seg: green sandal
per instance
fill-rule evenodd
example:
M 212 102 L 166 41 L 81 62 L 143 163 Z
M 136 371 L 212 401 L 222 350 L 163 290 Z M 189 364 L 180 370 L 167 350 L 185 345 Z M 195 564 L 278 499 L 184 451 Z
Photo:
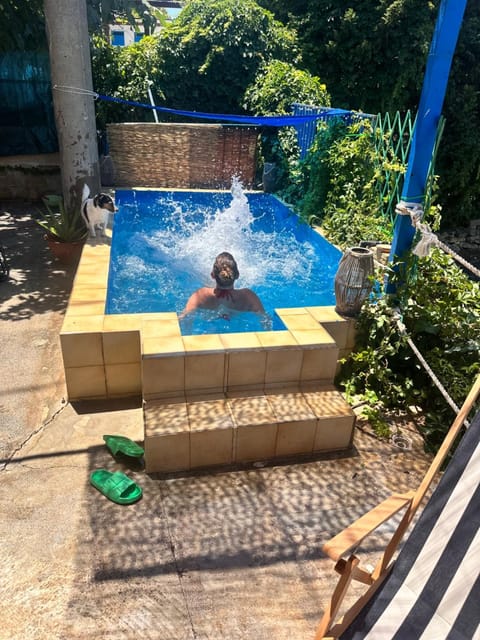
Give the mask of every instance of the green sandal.
M 120 453 L 130 457 L 141 458 L 144 454 L 144 449 L 130 439 L 124 436 L 114 435 L 104 435 L 103 438 L 108 448 L 114 456 Z
M 92 472 L 90 476 L 90 483 L 110 500 L 118 504 L 125 505 L 131 504 L 139 500 L 142 496 L 142 489 L 130 478 L 121 472 L 113 472 L 103 469 L 99 469 Z

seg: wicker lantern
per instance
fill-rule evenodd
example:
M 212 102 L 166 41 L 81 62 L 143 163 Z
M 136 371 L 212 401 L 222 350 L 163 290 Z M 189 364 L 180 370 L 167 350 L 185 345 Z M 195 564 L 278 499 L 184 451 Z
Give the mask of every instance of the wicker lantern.
M 340 261 L 338 269 L 335 278 L 335 284 L 336 310 L 339 314 L 347 316 L 356 316 L 359 312 L 364 301 L 369 294 L 372 288 L 372 277 L 374 273 L 373 254 L 371 250 L 363 247 L 354 247 L 346 250 Z

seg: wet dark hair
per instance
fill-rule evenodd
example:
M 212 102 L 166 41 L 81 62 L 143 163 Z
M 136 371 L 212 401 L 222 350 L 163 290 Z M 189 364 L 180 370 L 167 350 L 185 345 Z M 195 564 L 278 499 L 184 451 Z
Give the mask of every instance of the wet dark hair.
M 236 261 L 230 253 L 226 252 L 221 252 L 216 258 L 213 266 L 213 270 L 212 274 L 216 280 L 218 288 L 231 288 L 235 280 L 239 277 L 239 273 Z

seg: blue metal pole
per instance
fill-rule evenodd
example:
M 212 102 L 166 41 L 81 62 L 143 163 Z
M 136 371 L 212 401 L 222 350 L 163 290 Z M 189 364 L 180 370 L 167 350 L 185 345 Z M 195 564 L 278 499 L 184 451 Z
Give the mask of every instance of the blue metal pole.
M 406 174 L 401 199 L 407 203 L 423 203 L 427 178 L 435 142 L 436 134 L 445 96 L 451 64 L 464 14 L 467 0 L 442 0 L 440 7 L 428 57 L 415 128 L 410 149 Z M 411 246 L 415 231 L 409 216 L 397 215 L 389 260 L 400 258 Z

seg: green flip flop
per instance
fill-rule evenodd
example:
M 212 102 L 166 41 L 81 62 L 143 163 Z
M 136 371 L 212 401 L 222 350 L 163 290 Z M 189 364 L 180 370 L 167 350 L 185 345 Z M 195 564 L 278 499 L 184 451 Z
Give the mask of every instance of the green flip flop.
M 131 504 L 139 500 L 142 496 L 142 489 L 130 478 L 121 472 L 113 472 L 103 469 L 94 470 L 90 475 L 90 483 L 104 495 L 109 499 L 114 502 L 121 505 L 126 505 Z
M 144 449 L 130 439 L 124 436 L 114 435 L 104 435 L 103 438 L 108 448 L 114 456 L 121 453 L 130 457 L 139 458 L 144 455 Z

